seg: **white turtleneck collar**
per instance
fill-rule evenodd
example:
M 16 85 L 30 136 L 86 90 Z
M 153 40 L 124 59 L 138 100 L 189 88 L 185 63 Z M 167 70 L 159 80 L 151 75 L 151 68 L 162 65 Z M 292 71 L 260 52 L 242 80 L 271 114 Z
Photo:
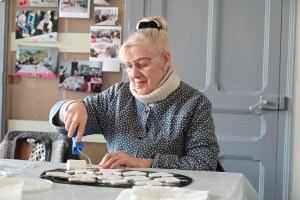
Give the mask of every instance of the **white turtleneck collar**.
M 178 88 L 180 84 L 180 79 L 175 70 L 172 66 L 170 66 L 167 73 L 155 90 L 148 94 L 144 95 L 140 95 L 136 92 L 131 83 L 130 84 L 130 90 L 131 92 L 136 98 L 152 107 L 152 105 L 158 101 L 162 101 Z

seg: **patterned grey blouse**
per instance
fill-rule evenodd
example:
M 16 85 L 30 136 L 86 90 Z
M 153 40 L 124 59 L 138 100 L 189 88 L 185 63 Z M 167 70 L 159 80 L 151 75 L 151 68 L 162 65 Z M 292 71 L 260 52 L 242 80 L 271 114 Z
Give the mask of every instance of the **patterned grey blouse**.
M 219 147 L 215 133 L 211 110 L 211 104 L 204 94 L 181 81 L 180 86 L 164 100 L 155 103 L 153 107 L 149 108 L 146 104 L 136 99 L 131 93 L 129 87 L 129 82 L 115 84 L 107 90 L 100 93 L 93 97 L 87 97 L 82 101 L 86 107 L 88 115 L 88 119 L 84 135 L 97 134 L 103 134 L 107 142 L 109 152 L 122 151 L 129 155 L 140 158 L 150 158 L 154 159 L 152 168 L 182 169 L 191 170 L 195 170 L 212 171 L 216 169 L 219 151 Z M 65 129 L 54 124 L 54 116 L 58 113 L 61 106 L 65 101 L 60 101 L 55 104 L 50 112 L 50 121 L 56 130 L 63 134 L 68 134 Z

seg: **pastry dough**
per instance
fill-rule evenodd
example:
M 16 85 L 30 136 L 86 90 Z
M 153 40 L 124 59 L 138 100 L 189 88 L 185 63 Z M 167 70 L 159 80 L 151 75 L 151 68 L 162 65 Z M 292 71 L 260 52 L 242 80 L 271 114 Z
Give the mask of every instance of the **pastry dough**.
M 87 165 L 85 160 L 67 160 L 66 166 L 67 170 L 76 169 L 83 169 L 85 170 Z
M 129 181 L 135 181 L 133 182 L 138 181 L 145 180 L 149 180 L 150 178 L 146 176 L 127 176 L 123 178 Z
M 147 173 L 146 172 L 136 171 L 126 171 L 128 172 L 123 172 L 122 175 L 125 176 L 147 176 Z
M 124 179 L 108 179 L 106 180 L 102 180 L 102 183 L 106 183 L 114 185 L 121 185 L 128 184 L 128 181 Z
M 111 174 L 109 175 L 103 175 L 97 176 L 97 179 L 101 180 L 110 179 L 123 179 L 123 177 L 121 176 Z
M 158 173 L 149 173 L 148 176 L 152 178 L 163 177 L 173 177 L 173 174 L 171 174 L 164 172 L 160 172 Z
M 170 183 L 171 184 L 180 183 L 180 179 L 173 177 L 165 177 L 163 178 L 155 178 L 154 180 L 161 182 Z

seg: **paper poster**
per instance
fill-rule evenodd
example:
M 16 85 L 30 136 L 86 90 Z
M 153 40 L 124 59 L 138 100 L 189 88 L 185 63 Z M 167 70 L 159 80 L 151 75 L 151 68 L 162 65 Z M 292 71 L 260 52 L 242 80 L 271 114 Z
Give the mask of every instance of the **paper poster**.
M 60 0 L 59 13 L 59 17 L 70 18 L 89 18 L 90 16 L 90 0 Z
M 95 25 L 119 25 L 118 16 L 118 8 L 116 7 L 95 7 L 94 10 L 94 15 Z
M 59 66 L 59 89 L 64 90 L 71 91 L 86 92 L 90 92 L 97 93 L 101 92 L 102 84 L 102 67 L 103 63 L 98 61 L 75 60 L 61 60 Z
M 60 0 L 16 0 L 17 4 L 17 7 L 58 7 L 58 1 Z
M 21 76 L 33 77 L 50 78 L 55 78 L 57 77 L 56 73 L 58 56 L 58 48 L 54 47 L 29 46 L 25 45 L 18 45 L 16 53 L 16 55 L 15 74 Z
M 90 37 L 90 56 L 89 60 L 92 61 L 102 61 L 103 63 L 102 70 L 105 71 L 117 72 L 120 71 L 120 63 L 117 58 L 118 51 L 121 45 L 121 27 L 117 26 L 91 26 Z
M 39 42 L 57 42 L 58 17 L 58 15 L 57 11 L 30 11 L 18 10 L 16 13 L 15 37 L 17 41 Z

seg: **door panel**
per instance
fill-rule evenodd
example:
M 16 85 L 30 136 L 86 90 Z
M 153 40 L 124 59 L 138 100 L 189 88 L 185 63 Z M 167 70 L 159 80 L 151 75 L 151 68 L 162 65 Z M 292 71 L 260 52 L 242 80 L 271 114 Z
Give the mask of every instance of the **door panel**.
M 202 90 L 206 88 L 206 75 L 209 73 L 206 68 L 207 44 L 207 30 L 208 22 L 207 18 L 208 14 L 208 1 L 201 1 L 195 0 L 185 4 L 183 1 L 164 0 L 165 5 L 165 9 L 164 17 L 168 20 L 169 24 L 168 36 L 170 37 L 173 53 L 173 63 L 179 74 L 182 80 L 189 80 L 189 84 L 194 87 Z M 195 6 L 191 6 L 192 3 Z
M 264 26 L 265 22 L 264 18 L 265 14 L 265 8 L 264 1 L 240 1 L 224 0 L 218 2 L 217 18 L 219 38 L 217 50 L 220 51 L 218 58 L 219 62 L 217 65 L 219 73 L 217 77 L 219 89 L 224 93 L 234 93 L 239 91 L 249 93 L 249 92 L 254 93 L 258 91 L 262 91 L 263 73 L 261 73 L 261 67 L 263 66 L 264 54 Z
M 240 141 L 244 140 L 247 141 L 251 141 L 251 140 L 255 141 L 259 139 L 265 134 L 266 130 L 266 122 L 262 116 L 263 115 L 236 114 L 238 113 L 214 113 L 214 120 L 215 124 L 231 124 L 233 120 L 235 122 L 234 126 L 222 126 L 224 127 L 217 126 L 215 127 L 215 131 L 220 134 L 218 134 L 218 138 L 226 140 L 225 139 L 229 140 L 231 138 L 232 141 Z M 253 130 L 250 132 L 246 132 L 243 130 Z M 244 133 L 243 135 L 240 133 Z
M 271 103 L 278 104 L 279 80 L 280 62 L 281 56 L 282 0 L 251 1 L 247 0 L 208 0 L 204 1 L 194 0 L 127 0 L 126 6 L 138 8 L 143 11 L 132 15 L 133 10 L 129 9 L 125 11 L 125 21 L 129 20 L 127 29 L 133 30 L 137 22 L 142 18 L 155 15 L 161 15 L 165 17 L 170 25 L 168 33 L 172 46 L 173 63 L 182 81 L 202 91 L 211 100 L 213 107 L 213 113 L 216 129 L 216 133 L 221 150 L 220 155 L 220 161 L 226 171 L 243 173 L 259 194 L 261 199 L 275 199 L 278 125 L 278 116 L 279 112 L 277 109 L 271 110 L 257 109 L 249 112 L 249 107 L 259 102 L 265 97 L 274 97 Z M 276 198 L 281 199 L 280 195 Z

